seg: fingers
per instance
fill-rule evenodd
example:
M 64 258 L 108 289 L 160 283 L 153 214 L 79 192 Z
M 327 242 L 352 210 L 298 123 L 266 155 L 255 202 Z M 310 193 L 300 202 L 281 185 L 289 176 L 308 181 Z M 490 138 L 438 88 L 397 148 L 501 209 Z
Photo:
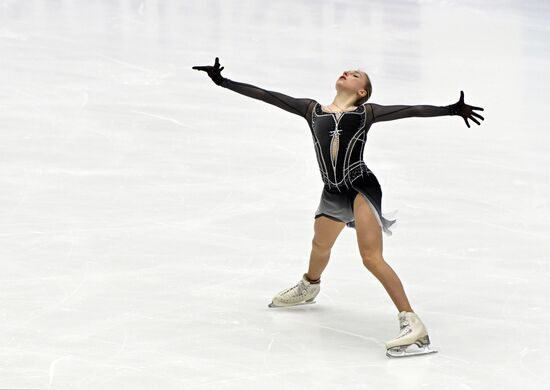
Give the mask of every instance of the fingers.
M 212 68 L 213 68 L 212 66 L 193 66 L 192 69 L 200 70 L 209 72 L 208 71 Z M 220 68 L 219 67 L 219 59 L 217 56 L 215 59 L 214 68 Z M 224 67 L 221 67 L 220 71 L 224 69 Z
M 224 68 L 223 66 L 219 69 L 220 73 Z
M 484 120 L 484 117 L 479 114 L 478 114 L 475 112 L 471 112 L 471 115 L 476 117 L 482 120 Z
M 480 123 L 476 118 L 483 120 L 484 120 L 484 117 L 477 113 L 473 112 L 473 110 L 485 111 L 484 110 L 484 109 L 480 107 L 472 106 L 463 103 L 464 97 L 464 93 L 465 92 L 461 91 L 460 96 L 459 103 L 463 105 L 463 109 L 465 108 L 462 113 L 467 115 L 469 116 L 463 116 L 463 118 L 468 128 L 470 128 L 468 121 L 469 118 L 471 120 L 478 125 L 480 125 Z

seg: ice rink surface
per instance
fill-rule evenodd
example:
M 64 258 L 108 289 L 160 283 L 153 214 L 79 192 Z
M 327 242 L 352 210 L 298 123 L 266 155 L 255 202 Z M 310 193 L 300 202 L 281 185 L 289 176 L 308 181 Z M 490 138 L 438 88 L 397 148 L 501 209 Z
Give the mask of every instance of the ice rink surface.
M 550 223 L 550 127 L 548 120 L 550 93 L 550 4 L 546 1 L 213 1 L 205 0 L 139 1 L 0 0 L 0 389 L 498 389 L 550 390 L 550 293 Z M 397 310 L 379 281 L 363 266 L 354 229 L 346 228 L 335 243 L 316 304 L 284 309 L 268 309 L 273 294 L 296 283 L 307 270 L 314 219 L 322 188 L 310 131 L 303 118 L 215 85 L 204 73 L 190 69 L 195 65 L 212 65 L 218 55 L 225 77 L 296 97 L 310 97 L 328 106 L 335 96 L 335 81 L 343 70 L 359 68 L 369 73 L 373 84 L 372 103 L 452 105 L 464 90 L 466 103 L 484 107 L 485 123 L 467 128 L 460 117 L 416 118 L 373 124 L 363 158 L 382 184 L 384 213 L 398 210 L 392 236 L 384 236 L 384 258 L 398 274 L 414 309 L 425 323 L 437 354 L 393 360 L 385 356 L 384 342 L 398 335 Z

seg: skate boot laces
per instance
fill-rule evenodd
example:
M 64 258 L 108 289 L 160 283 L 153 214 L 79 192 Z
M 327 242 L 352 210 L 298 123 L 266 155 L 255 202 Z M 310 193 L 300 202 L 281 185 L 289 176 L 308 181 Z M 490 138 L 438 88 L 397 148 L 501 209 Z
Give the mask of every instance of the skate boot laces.
M 400 332 L 398 337 L 401 337 L 411 332 L 412 330 L 409 320 L 407 318 L 406 314 L 401 314 L 401 312 L 399 316 L 400 328 Z
M 400 328 L 400 329 L 407 325 L 409 325 L 409 322 L 407 318 L 406 312 L 400 312 L 398 318 L 399 318 Z
M 408 323 L 406 325 L 402 326 L 400 332 L 398 336 L 398 338 L 402 337 L 412 332 L 412 329 Z
M 307 287 L 302 279 L 301 281 L 294 286 L 288 289 L 283 293 L 286 294 L 284 295 L 289 294 L 294 297 L 305 295 L 307 288 Z

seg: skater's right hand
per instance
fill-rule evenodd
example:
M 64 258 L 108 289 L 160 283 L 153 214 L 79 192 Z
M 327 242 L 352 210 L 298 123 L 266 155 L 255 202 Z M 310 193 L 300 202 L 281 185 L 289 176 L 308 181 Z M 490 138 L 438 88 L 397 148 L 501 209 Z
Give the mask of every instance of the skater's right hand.
M 201 71 L 205 71 L 212 80 L 218 85 L 219 85 L 223 82 L 224 78 L 221 74 L 220 72 L 225 68 L 223 67 L 220 68 L 219 60 L 216 56 L 214 66 L 193 66 L 192 69 L 195 69 Z

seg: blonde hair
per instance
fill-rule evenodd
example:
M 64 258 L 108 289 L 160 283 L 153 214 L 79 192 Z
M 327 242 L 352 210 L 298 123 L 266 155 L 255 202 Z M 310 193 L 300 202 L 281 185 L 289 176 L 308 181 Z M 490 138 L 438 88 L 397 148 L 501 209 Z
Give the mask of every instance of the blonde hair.
M 364 88 L 366 90 L 367 94 L 366 96 L 361 98 L 357 100 L 356 105 L 359 106 L 367 102 L 367 100 L 371 97 L 372 93 L 372 84 L 369 77 L 367 73 L 361 70 L 360 71 L 364 74 L 365 74 L 367 80 L 366 84 Z

